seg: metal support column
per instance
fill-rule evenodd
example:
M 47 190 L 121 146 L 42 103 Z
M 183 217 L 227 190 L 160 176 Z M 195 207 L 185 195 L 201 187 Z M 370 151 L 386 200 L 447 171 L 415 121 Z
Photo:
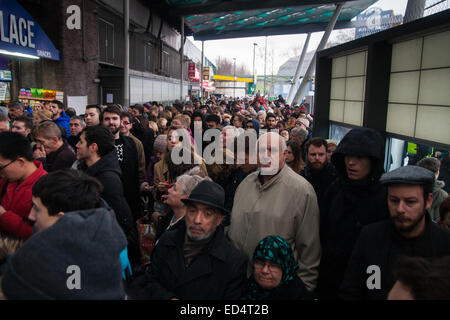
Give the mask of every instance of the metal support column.
M 318 51 L 322 50 L 325 46 L 331 33 L 333 30 L 338 18 L 342 8 L 345 3 L 339 3 L 336 7 L 335 11 L 320 42 L 313 59 L 312 59 L 299 88 L 292 102 L 293 103 L 301 103 L 304 96 L 307 88 L 312 80 L 312 76 L 315 71 L 317 52 Z
M 124 82 L 123 89 L 124 93 L 123 106 L 128 109 L 130 102 L 130 89 L 129 68 L 130 48 L 129 25 L 129 0 L 123 0 L 124 22 Z
M 234 62 L 234 83 L 233 85 L 234 89 L 233 98 L 236 98 L 236 90 L 235 92 L 236 88 L 236 58 L 233 58 Z
M 184 100 L 183 97 L 183 79 L 184 73 L 183 75 L 184 61 L 184 17 L 181 17 L 181 40 L 180 59 L 180 102 Z
M 265 98 L 266 92 L 266 68 L 267 52 L 267 37 L 266 35 L 265 42 L 265 52 L 264 69 L 264 88 L 263 93 Z
M 303 47 L 302 51 L 293 80 L 293 83 L 290 89 L 286 102 L 289 104 L 291 104 L 295 94 L 295 91 L 297 88 L 298 81 L 300 80 L 300 74 L 301 70 L 307 51 L 311 35 L 312 34 L 308 32 L 306 40 Z
M 403 24 L 423 17 L 424 12 L 425 8 L 426 0 L 408 0 L 403 20 Z
M 203 86 L 203 78 L 204 60 L 204 41 L 202 41 L 202 55 L 201 62 L 200 79 L 200 97 L 202 100 L 204 95 Z

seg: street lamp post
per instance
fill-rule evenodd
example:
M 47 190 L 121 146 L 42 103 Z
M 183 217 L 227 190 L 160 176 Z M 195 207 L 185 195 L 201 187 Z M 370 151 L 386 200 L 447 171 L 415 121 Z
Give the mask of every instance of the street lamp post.
M 234 94 L 233 96 L 235 99 L 236 95 L 236 91 L 235 93 L 236 85 L 236 58 L 233 58 L 234 62 Z
M 253 90 L 255 94 L 256 88 L 255 71 L 255 49 L 257 45 L 257 43 L 253 43 L 254 47 L 253 58 L 253 84 L 254 90 Z

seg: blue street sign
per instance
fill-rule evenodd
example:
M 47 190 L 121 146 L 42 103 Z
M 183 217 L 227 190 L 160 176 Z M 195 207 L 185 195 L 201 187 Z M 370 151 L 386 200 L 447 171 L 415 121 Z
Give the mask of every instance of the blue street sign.
M 60 60 L 60 53 L 55 47 L 38 23 L 32 18 L 28 12 L 24 9 L 14 0 L 0 0 L 0 50 L 16 53 L 25 54 L 53 60 Z

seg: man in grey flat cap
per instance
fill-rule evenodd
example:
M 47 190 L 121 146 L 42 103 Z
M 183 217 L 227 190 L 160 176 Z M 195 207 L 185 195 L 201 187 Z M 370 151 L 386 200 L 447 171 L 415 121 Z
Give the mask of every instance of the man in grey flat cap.
M 416 166 L 405 166 L 382 175 L 380 183 L 386 185 L 388 190 L 387 202 L 391 219 L 368 225 L 363 228 L 353 250 L 352 256 L 347 268 L 344 280 L 340 288 L 340 299 L 374 300 L 386 299 L 389 292 L 396 282 L 394 275 L 394 267 L 398 258 L 402 256 L 414 256 L 431 258 L 450 255 L 450 232 L 435 225 L 426 211 L 432 204 L 432 192 L 435 178 L 432 172 L 424 168 Z

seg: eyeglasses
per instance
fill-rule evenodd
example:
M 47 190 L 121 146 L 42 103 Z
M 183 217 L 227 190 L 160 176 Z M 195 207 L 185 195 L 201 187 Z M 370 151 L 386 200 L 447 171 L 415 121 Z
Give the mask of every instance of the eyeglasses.
M 121 122 L 125 125 L 129 125 L 133 123 L 132 122 L 124 121 Z
M 272 272 L 281 271 L 281 266 L 278 264 L 274 263 L 270 261 L 265 261 L 257 259 L 257 260 L 254 261 L 254 265 L 255 269 L 263 269 L 267 264 L 268 270 Z
M 11 161 L 7 164 L 3 166 L 0 166 L 0 172 L 10 165 L 11 164 L 17 160 L 18 159 L 15 159 Z

